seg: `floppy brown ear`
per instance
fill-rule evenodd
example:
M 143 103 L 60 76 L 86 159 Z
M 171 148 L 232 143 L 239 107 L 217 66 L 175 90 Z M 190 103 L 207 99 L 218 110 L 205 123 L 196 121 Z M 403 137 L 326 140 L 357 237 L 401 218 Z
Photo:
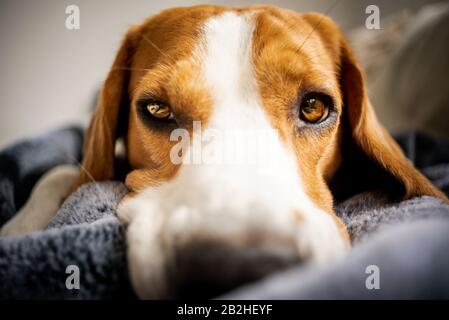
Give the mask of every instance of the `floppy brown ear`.
M 120 124 L 126 123 L 129 100 L 128 90 L 130 73 L 129 69 L 136 42 L 138 37 L 138 27 L 132 27 L 128 32 L 116 56 L 110 71 L 103 85 L 95 111 L 87 131 L 84 146 L 84 154 L 79 176 L 73 188 L 74 190 L 81 185 L 91 181 L 97 181 L 113 179 L 115 175 L 114 163 L 115 157 L 115 142 L 119 135 L 119 128 Z
M 378 187 L 382 188 L 395 184 L 395 188 L 400 190 L 398 196 L 404 199 L 425 195 L 434 196 L 449 202 L 444 194 L 431 184 L 429 180 L 422 175 L 404 155 L 401 149 L 387 131 L 379 122 L 368 97 L 363 74 L 346 40 L 342 38 L 341 42 L 340 65 L 340 82 L 344 101 L 343 122 L 345 126 L 346 135 L 350 135 L 354 147 L 363 154 L 358 159 L 364 158 L 372 163 L 377 167 L 370 172 L 360 172 L 371 179 L 378 179 L 379 175 L 387 173 L 387 177 L 379 180 L 380 184 Z M 351 165 L 355 171 L 357 166 L 353 162 Z

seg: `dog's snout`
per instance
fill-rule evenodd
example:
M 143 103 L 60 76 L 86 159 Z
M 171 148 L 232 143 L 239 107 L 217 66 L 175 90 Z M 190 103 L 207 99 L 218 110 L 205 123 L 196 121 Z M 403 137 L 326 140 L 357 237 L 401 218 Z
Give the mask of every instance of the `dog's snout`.
M 176 283 L 178 290 L 174 295 L 181 297 L 186 294 L 191 297 L 209 298 L 218 295 L 238 286 L 261 278 L 275 271 L 284 269 L 300 261 L 295 245 L 292 240 L 282 235 L 265 232 L 260 232 L 248 230 L 236 232 L 232 235 L 220 235 L 199 230 L 191 235 L 189 240 L 179 242 L 176 250 L 178 254 L 176 260 L 175 267 L 178 271 L 172 280 Z M 206 292 L 208 296 L 201 296 Z

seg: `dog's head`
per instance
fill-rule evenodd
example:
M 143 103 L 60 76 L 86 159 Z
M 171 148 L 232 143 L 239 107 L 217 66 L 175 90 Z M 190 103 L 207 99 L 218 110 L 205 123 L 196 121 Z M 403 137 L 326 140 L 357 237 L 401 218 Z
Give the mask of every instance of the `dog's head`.
M 87 134 L 82 170 L 76 186 L 94 180 L 117 179 L 115 146 L 118 139 L 124 138 L 128 169 L 123 178 L 132 195 L 119 206 L 119 217 L 130 224 L 128 231 L 130 271 L 132 282 L 140 297 L 154 297 L 167 290 L 166 280 L 172 265 L 168 260 L 179 252 L 185 254 L 176 258 L 178 271 L 184 269 L 186 279 L 192 277 L 191 269 L 202 279 L 209 272 L 213 283 L 219 273 L 226 283 L 260 276 L 296 258 L 310 257 L 316 261 L 326 261 L 344 251 L 348 238 L 347 232 L 333 211 L 333 203 L 365 190 L 380 189 L 399 199 L 423 195 L 445 198 L 404 156 L 396 143 L 378 121 L 368 98 L 362 73 L 344 36 L 331 20 L 319 14 L 302 14 L 267 6 L 236 9 L 207 6 L 166 10 L 129 30 L 104 84 L 97 108 Z M 250 162 L 228 164 L 226 155 L 237 149 L 250 152 Z M 218 133 L 234 129 L 241 133 L 233 142 L 234 149 L 212 134 L 210 130 Z M 268 170 L 260 171 L 259 162 L 272 157 Z M 213 166 L 204 160 L 218 155 L 223 162 Z M 195 255 L 201 245 L 216 255 Z M 176 272 L 179 283 L 183 272 Z M 194 137 L 202 135 L 198 145 Z M 199 133 L 195 123 L 203 130 Z
M 137 192 L 173 179 L 185 164 L 173 163 L 173 149 L 179 142 L 169 138 L 174 129 L 183 128 L 193 135 L 193 121 L 200 121 L 202 128 L 276 129 L 280 148 L 268 152 L 286 153 L 282 157 L 292 159 L 295 165 L 290 167 L 290 160 L 281 161 L 276 174 L 294 176 L 299 185 L 298 191 L 318 207 L 331 213 L 334 199 L 342 199 L 365 188 L 380 188 L 399 198 L 408 198 L 420 195 L 444 197 L 404 156 L 398 146 L 378 121 L 368 98 L 363 75 L 344 36 L 331 20 L 319 14 L 303 14 L 267 6 L 232 9 L 210 6 L 169 9 L 130 29 L 125 38 L 102 89 L 97 108 L 87 134 L 82 172 L 76 185 L 95 180 L 116 179 L 116 170 L 114 165 L 116 140 L 122 136 L 125 140 L 127 161 L 130 167 L 125 183 L 131 191 Z M 272 197 L 277 197 L 275 189 Z

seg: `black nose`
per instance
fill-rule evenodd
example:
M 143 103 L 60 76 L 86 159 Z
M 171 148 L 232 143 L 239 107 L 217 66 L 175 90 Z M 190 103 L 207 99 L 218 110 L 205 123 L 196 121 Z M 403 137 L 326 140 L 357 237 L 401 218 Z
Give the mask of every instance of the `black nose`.
M 236 239 L 223 239 L 200 237 L 185 244 L 177 250 L 178 254 L 175 259 L 176 278 L 172 280 L 176 283 L 172 287 L 177 288 L 176 298 L 205 298 L 209 299 L 215 297 L 239 286 L 259 279 L 275 271 L 284 269 L 300 261 L 294 243 L 286 243 L 286 239 L 276 238 L 268 236 L 271 241 L 259 241 L 255 235 L 245 235 L 240 239 L 231 241 Z

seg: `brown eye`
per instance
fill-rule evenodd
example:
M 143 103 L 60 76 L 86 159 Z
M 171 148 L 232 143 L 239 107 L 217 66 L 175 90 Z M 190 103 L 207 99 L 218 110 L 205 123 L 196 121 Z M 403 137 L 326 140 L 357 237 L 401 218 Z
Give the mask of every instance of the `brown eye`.
M 311 123 L 318 123 L 324 120 L 328 117 L 330 111 L 328 105 L 323 101 L 320 98 L 315 97 L 311 98 L 307 98 L 302 101 L 300 109 L 300 115 L 302 120 Z
M 151 102 L 146 105 L 146 109 L 152 117 L 163 120 L 169 120 L 173 118 L 173 114 L 170 107 L 168 105 L 158 102 Z

